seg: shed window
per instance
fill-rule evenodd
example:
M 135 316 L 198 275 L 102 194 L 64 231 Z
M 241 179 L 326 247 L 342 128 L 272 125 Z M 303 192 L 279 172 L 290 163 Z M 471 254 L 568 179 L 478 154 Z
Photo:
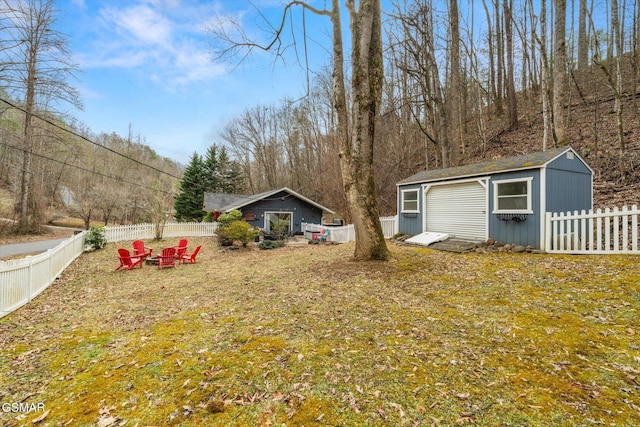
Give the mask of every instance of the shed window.
M 418 202 L 418 189 L 414 190 L 402 190 L 401 194 L 402 198 L 401 207 L 402 205 L 401 213 L 419 213 Z
M 532 204 L 531 199 L 531 183 L 533 178 L 527 178 L 525 179 L 494 181 L 494 213 L 533 213 L 531 209 Z

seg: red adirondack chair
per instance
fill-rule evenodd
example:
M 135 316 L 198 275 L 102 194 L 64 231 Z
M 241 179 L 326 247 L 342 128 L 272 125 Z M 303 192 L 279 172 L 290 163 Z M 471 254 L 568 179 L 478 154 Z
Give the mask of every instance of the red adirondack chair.
M 148 257 L 151 257 L 153 249 L 145 246 L 143 241 L 141 240 L 135 240 L 133 242 L 134 256 L 143 258 L 143 260 Z
M 157 255 L 159 269 L 170 267 L 175 267 L 175 255 L 176 251 L 174 247 L 163 248 L 161 255 Z
M 117 271 L 121 269 L 131 270 L 133 268 L 139 265 L 140 268 L 142 268 L 143 257 L 131 256 L 129 250 L 121 248 L 117 250 L 119 255 L 120 265 L 116 270 Z
M 183 262 L 188 261 L 191 263 L 196 263 L 196 257 L 201 248 L 201 246 L 197 246 L 193 253 L 183 253 L 180 258 L 180 263 L 185 263 Z
M 178 246 L 175 247 L 176 251 L 175 258 L 179 260 L 180 260 L 182 255 L 186 253 L 187 247 L 188 244 L 187 239 L 181 239 L 179 242 Z

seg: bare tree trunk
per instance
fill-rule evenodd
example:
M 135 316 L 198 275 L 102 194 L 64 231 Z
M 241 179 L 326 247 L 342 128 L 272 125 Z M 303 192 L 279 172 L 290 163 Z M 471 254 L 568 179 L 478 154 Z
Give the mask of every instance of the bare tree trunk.
M 551 89 L 549 63 L 547 52 L 547 23 L 546 0 L 540 0 L 541 7 L 540 20 L 540 36 L 538 40 L 540 51 L 542 85 L 541 89 L 543 109 L 543 141 L 542 148 L 545 152 L 549 147 L 549 143 L 552 138 L 552 122 L 553 124 L 550 100 L 550 95 Z
M 633 18 L 633 24 L 632 26 L 633 32 L 631 40 L 631 55 L 632 61 L 633 77 L 636 82 L 638 81 L 639 69 L 640 71 L 638 53 L 639 55 L 640 21 L 640 1 L 636 0 L 634 1 Z M 637 112 L 637 96 L 633 96 L 632 101 L 633 110 Z M 634 95 L 637 93 L 637 84 L 633 84 L 633 91 Z
M 332 10 L 334 69 L 334 80 L 336 99 L 335 106 L 338 118 L 338 131 L 341 142 L 340 160 L 344 187 L 349 201 L 356 237 L 355 259 L 364 260 L 370 259 L 385 260 L 390 256 L 380 225 L 373 166 L 373 152 L 376 120 L 381 101 L 383 72 L 381 25 L 381 8 L 379 0 L 361 0 L 357 11 L 353 0 L 347 0 L 346 7 L 349 12 L 352 41 L 352 65 L 353 69 L 352 84 L 353 93 L 352 118 L 352 131 L 349 133 L 349 121 L 344 83 L 344 60 L 339 0 L 332 0 Z
M 565 102 L 566 74 L 565 70 L 566 62 L 566 0 L 554 0 L 555 10 L 556 15 L 554 28 L 555 38 L 553 93 L 553 117 L 555 140 L 556 143 L 562 145 L 566 143 L 566 129 L 564 107 Z
M 474 38 L 474 15 L 475 17 L 474 3 L 471 4 L 471 24 L 469 28 L 469 44 L 467 54 L 469 58 L 469 75 L 472 81 L 473 89 L 472 98 L 474 96 L 472 110 L 475 110 L 475 121 L 480 139 L 481 143 L 481 152 L 483 156 L 486 150 L 486 129 L 484 121 L 484 98 L 479 69 L 477 51 L 476 53 Z
M 616 16 L 608 16 L 612 11 L 613 6 L 609 7 L 609 1 L 606 1 L 607 9 L 606 8 L 607 16 L 606 23 L 607 27 L 606 36 L 606 48 L 607 54 L 606 59 L 609 69 L 611 69 L 613 64 L 614 58 L 614 49 L 616 42 L 615 43 L 614 26 L 615 26 L 614 21 L 617 20 L 617 13 L 615 14 Z
M 578 53 L 577 64 L 579 70 L 585 70 L 589 62 L 588 57 L 589 46 L 587 36 L 587 24 L 586 20 L 587 16 L 587 0 L 580 0 L 579 7 L 578 30 Z
M 615 101 L 616 119 L 619 148 L 619 167 L 621 179 L 624 183 L 626 179 L 626 172 L 624 164 L 624 158 L 626 150 L 626 145 L 624 136 L 623 107 L 623 90 L 622 83 L 623 79 L 621 65 L 623 54 L 623 40 L 624 40 L 622 28 L 624 28 L 624 22 L 620 22 L 620 16 L 624 17 L 625 7 L 620 12 L 617 0 L 612 0 L 612 30 L 615 38 L 616 56 L 616 80 L 615 82 L 616 88 L 614 92 L 615 96 Z
M 626 173 L 622 160 L 626 151 L 626 145 L 624 136 L 623 107 L 622 78 L 621 64 L 622 50 L 622 40 L 617 0 L 612 0 L 611 5 L 611 32 L 610 36 L 613 40 L 615 47 L 615 76 L 612 75 L 611 69 L 604 64 L 598 54 L 594 55 L 594 63 L 602 70 L 606 77 L 608 84 L 614 95 L 616 116 L 617 134 L 619 146 L 619 162 L 621 179 L 624 181 Z M 607 63 L 610 65 L 614 58 L 607 58 Z M 599 53 L 599 49 L 596 44 L 596 52 Z
M 530 52 L 530 59 L 529 63 L 531 68 L 529 73 L 531 77 L 531 86 L 536 92 L 540 91 L 541 72 L 539 72 L 538 68 L 541 64 L 536 59 L 536 45 L 537 45 L 535 36 L 536 34 L 536 21 L 537 19 L 533 5 L 533 0 L 528 0 L 529 10 L 529 19 L 531 23 L 529 48 Z M 525 34 L 522 38 L 526 38 Z
M 29 214 L 29 199 L 32 197 L 31 192 L 31 184 L 32 174 L 31 169 L 34 138 L 34 123 L 33 116 L 35 108 L 35 92 L 38 55 L 40 50 L 39 41 L 42 36 L 39 24 L 34 27 L 29 27 L 28 32 L 30 36 L 29 43 L 26 70 L 25 121 L 23 126 L 23 163 L 21 181 L 20 204 L 20 208 L 18 224 L 18 233 L 26 233 L 30 231 Z M 35 25 L 31 21 L 30 25 Z
M 32 119 L 33 101 L 31 101 L 31 107 L 29 107 L 29 100 L 26 107 L 24 130 L 23 135 L 23 160 L 21 176 L 20 207 L 17 232 L 23 234 L 28 233 L 30 229 L 29 214 L 29 199 L 31 195 L 31 166 L 32 160 L 33 134 Z
M 495 20 L 495 32 L 496 54 L 497 61 L 496 80 L 496 115 L 501 117 L 504 113 L 504 108 L 503 103 L 505 66 L 504 63 L 504 46 L 503 23 L 503 19 L 501 19 L 500 9 L 500 4 L 499 0 L 494 0 Z
M 513 49 L 513 29 L 512 14 L 513 0 L 504 0 L 503 4 L 504 8 L 504 21 L 506 40 L 506 50 L 507 62 L 506 66 L 507 72 L 506 85 L 507 93 L 509 130 L 513 130 L 517 128 L 518 122 L 517 101 L 515 87 Z
M 489 9 L 487 5 L 486 0 L 482 0 L 485 13 L 487 21 L 487 37 L 489 53 L 489 73 L 488 80 L 490 91 L 489 113 L 491 114 L 493 107 L 496 102 L 497 94 L 496 84 L 496 80 L 495 76 L 496 74 L 494 60 L 495 56 L 493 31 L 491 21 L 491 15 Z
M 458 159 L 463 137 L 463 126 L 461 102 L 463 89 L 461 82 L 460 51 L 460 40 L 459 19 L 458 4 L 457 0 L 449 0 L 450 45 L 449 49 L 450 55 L 450 84 L 448 100 L 451 113 L 451 121 L 453 125 L 450 129 L 451 135 L 449 147 L 449 166 L 455 166 L 458 164 Z

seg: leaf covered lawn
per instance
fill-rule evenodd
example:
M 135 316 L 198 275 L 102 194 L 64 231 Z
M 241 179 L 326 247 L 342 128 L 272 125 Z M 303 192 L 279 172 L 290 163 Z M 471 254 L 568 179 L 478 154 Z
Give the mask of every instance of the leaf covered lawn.
M 30 425 L 38 417 L 40 425 L 154 425 L 211 426 L 314 425 L 469 425 L 486 426 L 537 425 L 637 425 L 640 415 L 640 264 L 634 256 L 562 256 L 519 254 L 455 254 L 389 244 L 394 258 L 389 262 L 352 262 L 353 244 L 258 250 L 227 251 L 216 247 L 212 239 L 189 239 L 189 248 L 203 244 L 197 264 L 162 270 L 149 266 L 130 271 L 113 271 L 118 264 L 115 245 L 79 257 L 57 282 L 27 306 L 0 320 L 0 402 L 44 403 L 47 412 L 18 413 L 0 412 L 2 425 Z M 178 241 L 146 242 L 157 251 Z

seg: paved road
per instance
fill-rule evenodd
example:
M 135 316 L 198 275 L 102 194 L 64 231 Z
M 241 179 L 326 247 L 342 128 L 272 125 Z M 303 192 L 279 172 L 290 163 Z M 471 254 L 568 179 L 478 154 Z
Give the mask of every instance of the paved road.
M 0 245 L 0 258 L 21 255 L 31 255 L 41 253 L 53 248 L 62 242 L 68 239 L 47 240 L 5 245 Z

